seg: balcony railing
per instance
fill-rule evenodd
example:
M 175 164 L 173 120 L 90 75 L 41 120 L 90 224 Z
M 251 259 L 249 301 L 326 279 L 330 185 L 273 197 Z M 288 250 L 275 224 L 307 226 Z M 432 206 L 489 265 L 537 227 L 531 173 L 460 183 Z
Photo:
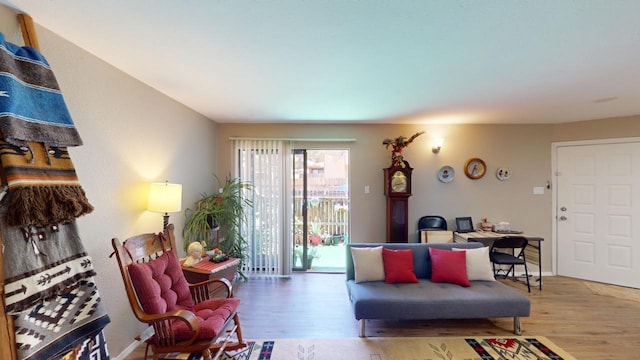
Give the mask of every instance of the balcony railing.
M 335 241 L 335 237 L 343 237 L 339 240 L 344 241 L 344 237 L 349 233 L 349 210 L 348 197 L 346 191 L 330 190 L 320 190 L 316 191 L 309 191 L 307 213 L 309 238 L 318 235 L 323 245 L 331 241 Z M 294 204 L 294 214 L 296 222 L 295 228 L 296 234 L 302 234 L 302 216 L 303 202 L 301 197 L 296 196 Z M 313 237 L 309 243 L 313 245 L 319 245 Z M 299 243 L 301 239 L 297 238 L 295 243 Z

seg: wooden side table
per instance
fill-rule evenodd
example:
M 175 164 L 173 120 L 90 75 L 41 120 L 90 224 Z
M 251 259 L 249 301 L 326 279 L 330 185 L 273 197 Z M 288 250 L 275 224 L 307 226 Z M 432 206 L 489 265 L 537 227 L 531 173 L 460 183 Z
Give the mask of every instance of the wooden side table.
M 223 262 L 217 263 L 210 262 L 208 255 L 200 262 L 190 267 L 181 266 L 186 279 L 190 283 L 196 283 L 215 278 L 225 278 L 233 283 L 240 261 L 236 258 L 231 258 Z M 214 297 L 226 296 L 226 292 L 223 288 L 223 284 L 211 289 L 211 296 Z M 182 259 L 180 263 L 184 263 Z

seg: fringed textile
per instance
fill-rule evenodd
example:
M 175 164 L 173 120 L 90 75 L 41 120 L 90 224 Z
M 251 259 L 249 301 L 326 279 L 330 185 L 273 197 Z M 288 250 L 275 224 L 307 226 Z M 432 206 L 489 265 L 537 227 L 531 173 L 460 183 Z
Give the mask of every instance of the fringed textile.
M 55 77 L 47 61 L 36 49 L 29 47 L 22 47 L 5 41 L 4 35 L 0 32 L 0 129 L 6 141 L 14 145 L 25 146 L 30 141 L 42 142 L 50 146 L 62 147 L 82 145 L 82 141 L 74 125 Z
M 16 146 L 0 140 L 0 159 L 8 185 L 9 207 L 6 221 L 9 226 L 33 226 L 44 227 L 69 222 L 92 211 L 93 207 L 89 202 L 78 180 L 76 172 L 66 147 L 46 147 L 43 143 L 30 142 L 24 147 Z
M 21 312 L 61 293 L 79 281 L 96 275 L 91 259 L 87 254 L 80 240 L 75 222 L 42 228 L 29 227 L 25 228 L 6 226 L 3 222 L 5 216 L 0 216 L 0 221 L 4 250 L 4 277 L 5 312 L 13 314 Z
M 101 332 L 110 321 L 94 281 L 90 278 L 79 282 L 74 287 L 50 300 L 35 306 L 20 314 L 15 316 L 14 321 L 17 352 L 18 358 L 25 360 L 48 359 L 57 359 L 85 342 L 90 337 Z M 100 341 L 103 346 L 98 348 L 99 354 L 106 351 L 106 345 L 103 337 Z M 93 357 L 90 359 L 108 359 L 108 357 Z

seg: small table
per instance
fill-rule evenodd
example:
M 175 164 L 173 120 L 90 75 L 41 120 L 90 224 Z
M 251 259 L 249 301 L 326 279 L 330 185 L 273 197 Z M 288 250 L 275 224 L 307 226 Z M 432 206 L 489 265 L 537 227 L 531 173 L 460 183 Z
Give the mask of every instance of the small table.
M 240 261 L 236 258 L 231 258 L 228 260 L 218 263 L 210 262 L 207 255 L 203 260 L 191 267 L 181 266 L 186 279 L 190 283 L 196 283 L 215 278 L 224 278 L 233 283 Z M 211 296 L 218 295 L 223 285 L 220 285 L 211 289 Z M 181 259 L 181 264 L 184 262 Z
M 541 243 L 545 240 L 541 237 L 514 233 L 500 233 L 489 231 L 479 231 L 475 232 L 470 232 L 464 233 L 454 232 L 454 242 L 479 242 L 486 246 L 491 246 L 491 245 L 495 239 L 510 236 L 524 236 L 528 241 L 527 247 L 532 247 L 537 250 L 537 259 L 539 274 L 538 282 L 539 284 L 539 289 L 542 290 L 542 268 L 541 247 Z M 526 260 L 529 260 L 528 255 Z

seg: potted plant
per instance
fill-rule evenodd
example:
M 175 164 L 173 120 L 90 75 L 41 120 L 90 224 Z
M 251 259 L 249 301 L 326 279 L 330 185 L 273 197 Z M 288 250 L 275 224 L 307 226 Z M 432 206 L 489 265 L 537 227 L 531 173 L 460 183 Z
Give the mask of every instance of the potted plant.
M 318 246 L 308 246 L 307 249 L 307 262 L 308 268 L 312 267 L 313 260 L 320 257 L 319 251 L 318 250 Z M 297 264 L 298 259 L 302 259 L 302 255 L 303 249 L 301 245 L 295 245 L 294 254 L 294 265 L 298 265 Z
M 183 232 L 185 251 L 191 242 L 197 241 L 205 245 L 206 250 L 218 249 L 222 252 L 243 262 L 246 256 L 244 252 L 246 245 L 246 241 L 240 230 L 241 225 L 246 219 L 245 209 L 252 206 L 251 200 L 243 196 L 243 192 L 252 190 L 250 184 L 228 176 L 223 184 L 218 177 L 215 177 L 219 185 L 219 191 L 211 195 L 204 193 L 201 199 L 197 201 L 194 207 L 185 209 L 186 220 Z
M 322 231 L 319 219 L 316 217 L 310 226 L 310 232 L 309 236 L 310 244 L 313 245 L 318 245 L 322 243 Z
M 307 248 L 307 252 L 308 268 L 312 268 L 312 264 L 314 259 L 320 257 L 318 250 L 318 246 L 311 246 Z

